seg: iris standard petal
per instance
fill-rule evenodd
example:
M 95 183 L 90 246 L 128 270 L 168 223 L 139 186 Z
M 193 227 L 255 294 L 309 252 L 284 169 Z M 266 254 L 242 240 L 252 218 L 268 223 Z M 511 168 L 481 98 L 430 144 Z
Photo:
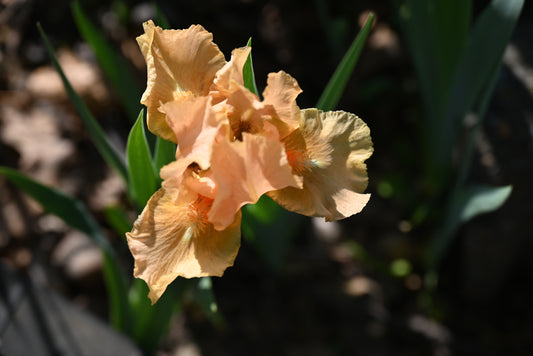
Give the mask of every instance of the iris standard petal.
M 282 139 L 299 126 L 300 117 L 300 110 L 296 103 L 296 98 L 302 91 L 297 82 L 293 77 L 283 71 L 268 74 L 267 85 L 263 93 L 263 104 L 265 108 L 265 113 L 269 112 L 273 119 L 273 123 L 278 129 Z
M 212 41 L 212 34 L 199 25 L 194 25 L 184 30 L 164 30 L 157 26 L 150 20 L 143 24 L 145 33 L 136 39 L 145 58 L 147 66 L 147 87 L 141 99 L 141 103 L 148 107 L 147 121 L 150 131 L 170 141 L 177 142 L 174 134 L 165 121 L 165 115 L 158 110 L 161 104 L 187 96 L 198 96 L 207 94 L 218 70 L 222 68 L 226 62 L 224 56 L 217 46 Z
M 241 141 L 222 140 L 216 143 L 213 152 L 211 168 L 217 187 L 217 194 L 214 200 L 213 205 L 208 215 L 209 221 L 213 223 L 216 229 L 224 229 L 231 223 L 233 215 L 244 205 L 248 203 L 255 203 L 266 192 L 290 186 L 301 187 L 301 180 L 296 176 L 292 174 L 291 168 L 287 160 L 283 146 L 279 140 L 272 139 L 262 135 L 254 135 L 244 132 Z
M 181 100 L 174 100 L 163 105 L 160 110 L 166 114 L 166 120 L 168 125 L 172 130 L 178 142 L 178 146 L 177 157 L 187 157 L 198 164 L 201 169 L 205 170 L 209 168 L 213 143 L 222 120 L 217 118 L 221 115 L 214 112 L 211 108 L 211 97 L 207 96 L 192 97 Z

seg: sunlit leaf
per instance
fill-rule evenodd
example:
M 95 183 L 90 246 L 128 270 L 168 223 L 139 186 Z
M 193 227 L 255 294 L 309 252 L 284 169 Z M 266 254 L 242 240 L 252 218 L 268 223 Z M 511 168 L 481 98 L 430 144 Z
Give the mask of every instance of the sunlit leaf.
M 318 101 L 317 108 L 325 111 L 334 110 L 346 86 L 361 53 L 372 26 L 374 18 L 374 14 L 370 13 L 364 25 L 354 40 L 333 74 Z
M 155 192 L 157 185 L 157 175 L 154 170 L 151 153 L 146 138 L 143 121 L 144 119 L 143 110 L 142 110 L 130 132 L 128 139 L 126 151 L 129 183 L 129 192 L 140 208 L 143 207 L 151 196 Z
M 71 102 L 75 108 L 90 136 L 95 146 L 106 162 L 117 171 L 122 178 L 127 182 L 127 171 L 123 160 L 106 138 L 104 132 L 87 107 L 79 96 L 74 90 L 65 75 L 58 61 L 54 51 L 49 41 L 40 24 L 37 24 L 38 29 L 55 68 L 60 76 L 66 91 Z
M 460 221 L 465 222 L 481 214 L 488 213 L 497 210 L 503 205 L 510 195 L 512 191 L 512 186 L 507 186 L 500 187 L 480 186 L 470 187 L 467 192 L 464 205 L 460 215 Z
M 243 74 L 244 86 L 249 90 L 259 96 L 258 90 L 256 84 L 252 58 L 252 54 L 251 51 L 244 65 L 243 70 Z M 249 38 L 249 39 L 246 46 L 251 47 L 251 38 Z

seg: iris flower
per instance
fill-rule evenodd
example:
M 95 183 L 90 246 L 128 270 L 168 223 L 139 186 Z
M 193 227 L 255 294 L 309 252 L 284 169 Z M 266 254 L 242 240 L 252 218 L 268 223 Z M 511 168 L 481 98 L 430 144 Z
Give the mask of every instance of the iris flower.
M 262 101 L 243 85 L 243 66 L 251 50 L 247 47 L 234 49 L 229 63 L 212 40 L 212 35 L 201 26 L 195 25 L 183 30 L 163 30 L 149 21 L 144 24 L 145 33 L 137 38 L 147 64 L 147 87 L 140 102 L 147 107 L 148 129 L 164 139 L 177 143 L 176 160 L 161 169 L 162 186 L 150 199 L 127 236 L 128 244 L 135 261 L 134 276 L 145 280 L 150 290 L 149 297 L 154 304 L 176 277 L 222 276 L 226 268 L 233 265 L 240 246 L 241 207 L 255 203 L 266 193 L 286 209 L 309 216 L 320 216 L 329 221 L 342 219 L 360 212 L 371 196 L 363 193 L 368 183 L 365 161 L 373 151 L 369 128 L 363 121 L 353 114 L 341 111 L 325 112 L 315 109 L 300 109 L 295 101 L 301 90 L 296 80 L 283 71 L 269 74 Z

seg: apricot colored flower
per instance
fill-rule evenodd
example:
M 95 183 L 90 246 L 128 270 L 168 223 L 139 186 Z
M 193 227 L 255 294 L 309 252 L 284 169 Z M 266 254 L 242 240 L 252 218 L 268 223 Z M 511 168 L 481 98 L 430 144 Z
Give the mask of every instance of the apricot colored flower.
M 368 181 L 365 160 L 370 157 L 373 151 L 369 128 L 363 121 L 353 114 L 342 111 L 325 112 L 315 109 L 306 109 L 301 112 L 300 126 L 283 140 L 287 156 L 294 173 L 303 178 L 303 189 L 297 189 L 290 187 L 268 193 L 276 202 L 288 210 L 309 216 L 325 217 L 329 221 L 343 219 L 361 211 L 370 198 L 370 194 L 362 194 L 367 187 Z
M 148 127 L 151 131 L 165 139 L 176 142 L 172 132 L 166 123 L 165 115 L 159 111 L 160 105 L 170 101 L 195 96 L 202 96 L 208 94 L 216 74 L 226 63 L 224 56 L 217 46 L 212 41 L 212 34 L 208 32 L 200 25 L 194 25 L 184 30 L 164 30 L 157 26 L 150 20 L 143 24 L 145 33 L 137 38 L 138 43 L 146 61 L 147 67 L 147 87 L 140 102 L 148 108 L 147 119 Z
M 135 223 L 131 233 L 127 234 L 128 245 L 132 254 L 135 258 L 134 276 L 145 280 L 150 289 L 149 297 L 154 304 L 163 293 L 169 284 L 179 275 L 188 278 L 206 276 L 221 276 L 226 268 L 232 265 L 240 246 L 240 228 L 241 216 L 240 212 L 234 215 L 232 222 L 222 231 L 215 230 L 213 225 L 208 220 L 207 215 L 211 207 L 213 199 L 197 193 L 188 189 L 185 183 L 177 187 L 163 187 L 152 196 L 141 214 Z
M 368 182 L 365 161 L 373 153 L 369 129 L 365 123 L 353 114 L 341 111 L 325 112 L 315 109 L 300 109 L 295 101 L 301 90 L 296 80 L 283 71 L 269 74 L 262 100 L 244 86 L 243 67 L 250 53 L 250 47 L 233 49 L 230 61 L 226 62 L 223 55 L 212 41 L 212 35 L 199 25 L 183 30 L 163 30 L 149 21 L 144 24 L 145 33 L 137 39 L 147 64 L 147 88 L 141 100 L 148 110 L 147 121 L 149 130 L 163 138 L 177 143 L 176 160 L 161 169 L 162 186 L 150 199 L 127 236 L 128 244 L 135 261 L 134 276 L 145 280 L 150 290 L 149 296 L 154 304 L 175 277 L 221 276 L 228 267 L 233 265 L 240 246 L 241 207 L 255 203 L 266 193 L 286 209 L 309 216 L 320 216 L 330 220 L 338 220 L 359 212 L 369 200 L 369 194 L 363 194 Z

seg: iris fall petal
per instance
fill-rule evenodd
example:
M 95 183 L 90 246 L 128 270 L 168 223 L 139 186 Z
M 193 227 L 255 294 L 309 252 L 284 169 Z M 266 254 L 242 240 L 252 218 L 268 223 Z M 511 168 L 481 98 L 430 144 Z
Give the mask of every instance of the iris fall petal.
M 370 157 L 373 151 L 369 128 L 363 121 L 353 114 L 341 111 L 329 112 L 323 112 L 316 109 L 302 109 L 300 127 L 283 140 L 289 161 L 295 174 L 303 177 L 303 189 L 289 187 L 268 193 L 274 200 L 287 209 L 304 215 L 325 217 L 328 221 L 342 219 L 357 213 L 364 207 L 370 198 L 370 194 L 362 194 L 366 188 L 368 180 L 365 160 Z
M 143 279 L 150 288 L 149 297 L 153 304 L 157 301 L 171 282 L 179 275 L 188 278 L 206 276 L 221 276 L 227 267 L 232 266 L 240 246 L 240 232 L 241 212 L 237 213 L 231 223 L 222 231 L 215 230 L 212 224 L 207 221 L 207 214 L 213 200 L 191 192 L 184 194 L 174 190 L 168 191 L 161 187 L 151 198 L 142 213 L 138 218 L 131 233 L 127 233 L 127 239 L 130 250 L 135 260 L 134 276 Z

